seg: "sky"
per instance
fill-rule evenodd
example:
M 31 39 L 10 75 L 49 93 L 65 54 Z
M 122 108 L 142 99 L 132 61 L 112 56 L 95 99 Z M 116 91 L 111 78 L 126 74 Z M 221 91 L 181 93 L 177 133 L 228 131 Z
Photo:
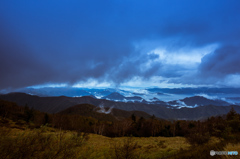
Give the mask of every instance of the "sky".
M 240 0 L 234 0 L 149 0 L 106 0 L 102 1 L 96 0 L 26 0 L 22 1 L 14 0 L 0 0 L 0 90 L 13 89 L 35 86 L 47 86 L 102 87 L 161 87 L 165 88 L 206 86 L 213 87 L 240 87 Z

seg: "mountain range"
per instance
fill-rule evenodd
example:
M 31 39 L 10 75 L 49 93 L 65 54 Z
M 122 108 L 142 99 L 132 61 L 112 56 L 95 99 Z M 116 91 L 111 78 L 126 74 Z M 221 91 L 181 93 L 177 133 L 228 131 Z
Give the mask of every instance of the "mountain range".
M 107 100 L 107 96 L 112 99 L 127 99 L 123 95 L 115 93 L 105 96 L 106 99 L 100 99 L 94 98 L 90 96 L 76 97 L 68 97 L 64 96 L 54 97 L 40 97 L 35 95 L 31 95 L 23 93 L 10 93 L 6 94 L 0 95 L 0 99 L 17 103 L 18 105 L 23 106 L 27 105 L 37 110 L 50 113 L 58 113 L 62 111 L 77 105 L 82 104 L 90 104 L 98 108 L 98 110 L 104 110 L 102 113 L 110 112 L 107 113 L 111 114 L 115 112 L 116 117 L 116 112 L 123 111 L 133 111 L 127 114 L 137 113 L 135 111 L 141 112 L 142 116 L 149 116 L 154 115 L 159 118 L 166 119 L 171 119 L 178 120 L 176 119 L 191 120 L 197 120 L 206 118 L 212 116 L 220 115 L 228 113 L 232 106 L 240 114 L 240 106 L 235 105 L 231 105 L 225 101 L 215 100 L 211 100 L 203 97 L 197 96 L 187 98 L 177 101 L 166 102 L 160 101 L 160 103 L 155 103 L 159 101 L 147 102 L 133 102 L 131 101 L 127 102 Z M 177 102 L 180 106 L 174 106 Z M 186 106 L 181 106 L 181 104 L 184 105 Z M 194 107 L 191 106 L 194 105 Z

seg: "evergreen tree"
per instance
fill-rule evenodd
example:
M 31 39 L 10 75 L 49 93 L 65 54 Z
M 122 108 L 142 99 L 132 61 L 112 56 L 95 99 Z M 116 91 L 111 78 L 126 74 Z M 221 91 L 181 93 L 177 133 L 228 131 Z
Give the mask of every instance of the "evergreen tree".
M 24 108 L 24 112 L 25 120 L 26 122 L 33 121 L 34 117 L 34 109 L 32 108 L 30 109 L 27 104 L 26 104 Z
M 136 117 L 133 113 L 131 116 L 131 119 L 134 121 L 132 122 L 136 122 Z
M 46 113 L 45 112 L 44 119 L 44 125 L 49 123 L 49 115 Z

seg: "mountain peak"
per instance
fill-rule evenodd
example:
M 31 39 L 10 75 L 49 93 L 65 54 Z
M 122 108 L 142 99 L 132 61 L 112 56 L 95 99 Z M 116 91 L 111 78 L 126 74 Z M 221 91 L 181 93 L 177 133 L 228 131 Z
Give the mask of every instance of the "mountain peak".
M 197 105 L 195 104 L 200 105 L 211 105 L 222 106 L 226 106 L 230 105 L 229 103 L 222 100 L 216 99 L 209 99 L 202 96 L 195 96 L 191 97 L 188 97 L 181 100 L 182 101 L 187 105 L 190 106 Z
M 125 98 L 126 97 L 117 92 L 114 92 L 102 98 L 103 99 L 116 100 L 124 100 Z

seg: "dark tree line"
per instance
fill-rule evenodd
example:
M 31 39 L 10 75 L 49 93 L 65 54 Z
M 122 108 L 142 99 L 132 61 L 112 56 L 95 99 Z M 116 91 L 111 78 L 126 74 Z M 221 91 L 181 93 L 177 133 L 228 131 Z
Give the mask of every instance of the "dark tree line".
M 111 137 L 132 136 L 140 137 L 159 136 L 171 137 L 178 136 L 186 136 L 192 144 L 201 144 L 206 142 L 209 140 L 210 136 L 214 136 L 230 140 L 237 140 L 240 133 L 240 115 L 232 108 L 228 114 L 224 116 L 211 117 L 205 120 L 201 121 L 189 121 L 183 120 L 173 121 L 161 120 L 157 119 L 154 115 L 150 118 L 146 119 L 145 118 L 136 116 L 133 114 L 128 118 L 121 120 L 111 121 L 103 120 L 99 120 L 93 117 L 89 117 L 77 115 L 67 114 L 50 114 L 37 111 L 33 109 L 28 106 L 22 107 L 17 106 L 15 103 L 4 101 L 0 101 L 0 115 L 3 119 L 6 118 L 10 119 L 18 123 L 24 122 L 31 125 L 33 127 L 39 127 L 42 125 L 47 125 L 55 128 L 59 128 L 67 130 L 75 130 L 83 132 L 92 133 L 103 135 Z

